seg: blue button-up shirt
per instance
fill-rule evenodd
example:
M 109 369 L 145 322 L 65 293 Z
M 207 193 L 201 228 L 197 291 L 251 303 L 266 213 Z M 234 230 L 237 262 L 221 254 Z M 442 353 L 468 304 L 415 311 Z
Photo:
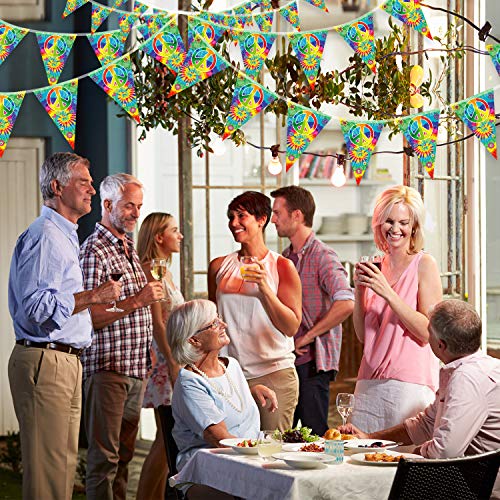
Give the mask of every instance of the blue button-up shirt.
M 40 215 L 19 238 L 15 247 L 11 264 L 9 280 L 9 309 L 13 321 L 16 339 L 25 339 L 37 342 L 59 342 L 79 348 L 86 347 L 91 344 L 92 326 L 90 314 L 88 308 L 72 316 L 75 304 L 74 294 L 83 291 L 83 277 L 79 262 L 79 243 L 77 233 L 77 226 L 50 208 L 44 206 Z

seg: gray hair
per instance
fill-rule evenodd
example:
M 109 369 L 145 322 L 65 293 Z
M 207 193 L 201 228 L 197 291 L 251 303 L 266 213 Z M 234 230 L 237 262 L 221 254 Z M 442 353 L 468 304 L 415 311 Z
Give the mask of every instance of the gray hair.
M 114 206 L 122 198 L 125 186 L 128 184 L 134 184 L 143 189 L 143 184 L 135 177 L 129 174 L 120 173 L 105 177 L 102 181 L 100 186 L 101 209 L 103 214 L 105 210 L 104 204 L 105 200 L 111 200 Z
M 87 159 L 73 153 L 62 152 L 58 152 L 53 154 L 44 161 L 40 169 L 39 178 L 40 189 L 44 201 L 54 198 L 55 194 L 50 183 L 54 180 L 57 180 L 64 188 L 69 182 L 73 174 L 72 169 L 76 164 L 81 163 L 88 168 L 90 167 L 90 163 Z
M 201 358 L 202 353 L 191 344 L 188 340 L 199 330 L 208 324 L 215 316 L 217 311 L 214 303 L 205 299 L 196 299 L 183 303 L 172 311 L 168 320 L 166 329 L 168 342 L 171 349 L 174 360 L 180 365 L 194 364 Z
M 477 351 L 480 347 L 481 343 L 482 323 L 480 318 L 473 306 L 463 301 L 455 299 L 449 299 L 438 303 L 431 311 L 429 318 L 429 328 L 432 335 L 446 343 L 447 349 L 452 355 L 457 355 L 461 356 L 471 354 Z

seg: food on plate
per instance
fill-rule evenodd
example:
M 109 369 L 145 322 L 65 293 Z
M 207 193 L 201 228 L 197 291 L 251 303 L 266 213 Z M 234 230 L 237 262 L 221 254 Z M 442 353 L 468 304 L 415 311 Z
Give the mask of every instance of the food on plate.
M 351 434 L 341 434 L 341 439 L 345 441 L 348 440 L 358 439 L 357 438 L 355 435 Z
M 376 442 L 365 444 L 361 444 L 357 447 L 362 448 L 371 448 L 384 447 L 388 445 L 384 445 L 381 441 L 374 441 Z
M 283 442 L 288 443 L 304 443 L 316 441 L 319 439 L 319 436 L 311 433 L 312 429 L 305 427 L 296 428 L 285 430 L 283 433 Z
M 325 432 L 324 437 L 324 439 L 329 440 L 341 440 L 341 432 L 336 429 L 329 429 Z
M 236 444 L 237 447 L 248 448 L 252 448 L 257 446 L 257 441 L 248 439 L 249 440 L 244 440 Z
M 393 455 L 387 454 L 383 452 L 381 453 L 377 452 L 375 453 L 367 453 L 363 456 L 365 456 L 365 460 L 369 462 L 399 462 L 401 458 L 405 458 L 404 457 L 403 455 Z
M 323 446 L 320 446 L 314 443 L 310 443 L 303 446 L 299 449 L 299 451 L 306 452 L 316 452 L 323 453 L 325 450 Z

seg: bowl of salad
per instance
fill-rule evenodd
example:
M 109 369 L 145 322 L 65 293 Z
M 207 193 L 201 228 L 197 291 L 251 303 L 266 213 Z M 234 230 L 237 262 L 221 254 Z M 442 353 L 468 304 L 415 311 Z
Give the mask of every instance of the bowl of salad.
M 324 440 L 317 435 L 312 433 L 312 429 L 304 426 L 297 427 L 286 430 L 282 433 L 284 443 L 305 443 L 320 442 Z

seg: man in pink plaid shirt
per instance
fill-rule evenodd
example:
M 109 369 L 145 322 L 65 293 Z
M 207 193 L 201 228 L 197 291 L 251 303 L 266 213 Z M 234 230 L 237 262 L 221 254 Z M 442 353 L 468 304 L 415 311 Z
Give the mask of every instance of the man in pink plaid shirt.
M 282 254 L 293 261 L 299 273 L 302 284 L 302 322 L 294 338 L 295 342 L 296 367 L 299 378 L 299 398 L 294 417 L 294 424 L 300 419 L 303 425 L 311 427 L 316 434 L 323 435 L 328 428 L 329 386 L 330 381 L 334 380 L 338 371 L 342 336 L 341 323 L 352 313 L 354 306 L 354 295 L 347 279 L 347 274 L 333 249 L 319 240 L 311 229 L 315 210 L 315 202 L 310 192 L 298 186 L 286 186 L 270 193 L 274 200 L 271 222 L 275 224 L 279 237 L 289 237 L 291 244 Z

